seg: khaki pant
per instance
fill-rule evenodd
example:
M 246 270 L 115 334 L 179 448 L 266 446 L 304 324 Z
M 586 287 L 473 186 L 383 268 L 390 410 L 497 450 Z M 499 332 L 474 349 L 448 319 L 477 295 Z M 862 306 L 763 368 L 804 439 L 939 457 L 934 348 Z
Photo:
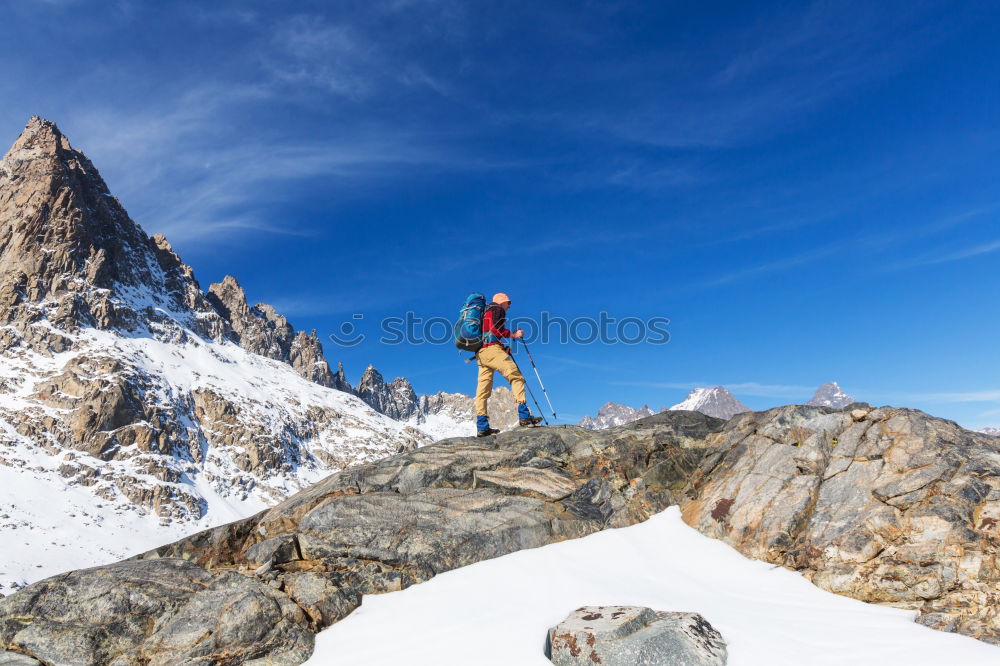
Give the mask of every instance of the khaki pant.
M 476 354 L 478 366 L 478 377 L 475 406 L 477 416 L 487 416 L 487 402 L 492 393 L 494 371 L 499 372 L 510 384 L 517 404 L 526 403 L 525 380 L 514 362 L 506 351 L 499 345 L 491 345 L 481 348 Z

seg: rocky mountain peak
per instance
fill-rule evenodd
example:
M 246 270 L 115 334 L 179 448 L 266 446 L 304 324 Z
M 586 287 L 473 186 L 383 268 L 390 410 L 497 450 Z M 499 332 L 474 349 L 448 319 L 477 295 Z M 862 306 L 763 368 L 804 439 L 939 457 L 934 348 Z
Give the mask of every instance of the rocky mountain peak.
M 729 390 L 723 386 L 718 386 L 714 388 L 695 388 L 688 395 L 685 400 L 669 408 L 669 410 L 690 410 L 718 418 L 729 419 L 737 414 L 750 411 L 750 409 L 737 400 Z
M 74 148 L 54 123 L 34 116 L 0 164 L 0 318 L 23 333 L 32 323 L 45 319 L 60 330 L 71 331 L 81 326 L 132 331 L 162 322 L 177 322 L 208 337 L 219 334 L 225 326 L 207 305 L 189 267 L 184 265 L 163 238 L 151 240 L 111 194 L 96 168 L 84 154 Z
M 151 281 L 146 261 L 154 247 L 151 241 L 129 217 L 118 201 L 111 194 L 97 170 L 85 155 L 73 148 L 54 123 L 34 116 L 3 160 L 0 169 L 0 219 L 4 242 L 0 265 L 0 273 L 18 272 L 42 278 L 39 283 L 47 292 L 69 287 L 65 283 L 76 277 L 87 277 L 94 287 L 111 288 L 116 283 L 134 285 Z
M 304 331 L 298 331 L 293 340 L 288 355 L 288 361 L 300 375 L 320 385 L 335 388 L 339 388 L 337 380 L 324 356 L 322 345 L 314 329 L 308 334 Z
M 113 196 L 93 164 L 67 140 L 54 123 L 34 116 L 0 164 L 0 325 L 13 325 L 10 333 L 0 333 L 0 350 L 19 344 L 46 355 L 68 349 L 75 331 L 87 327 L 145 336 L 168 342 L 184 342 L 189 332 L 212 341 L 231 340 L 250 353 L 288 363 L 302 376 L 318 384 L 354 394 L 342 370 L 332 373 L 316 332 L 296 331 L 286 318 L 268 304 L 249 305 L 244 288 L 230 275 L 203 292 L 194 275 L 163 235 L 148 236 Z M 395 419 L 405 420 L 415 415 L 419 402 L 408 381 L 399 377 L 389 385 L 372 367 L 356 393 L 376 409 Z
M 750 411 L 747 407 L 738 401 L 725 387 L 720 386 L 713 388 L 695 388 L 690 392 L 685 400 L 671 407 L 659 409 L 660 413 L 678 410 L 696 411 L 706 415 L 728 420 L 737 414 Z M 599 408 L 596 417 L 586 416 L 579 422 L 580 426 L 592 430 L 599 430 L 623 425 L 653 415 L 653 411 L 646 404 L 638 409 L 625 405 L 609 402 Z
M 32 115 L 21 134 L 15 142 L 11 152 L 15 152 L 23 150 L 34 150 L 54 154 L 61 150 L 71 150 L 69 142 L 62 134 L 54 122 L 42 118 L 37 115 Z
M 358 384 L 358 390 L 360 391 L 362 387 L 367 387 L 372 388 L 384 386 L 384 378 L 380 372 L 374 367 L 374 364 L 369 364 L 366 368 L 361 377 Z
M 639 410 L 629 406 L 609 402 L 598 409 L 596 417 L 586 416 L 579 422 L 580 426 L 592 430 L 596 430 L 618 426 L 649 416 L 653 415 L 653 411 L 647 405 L 643 405 Z
M 222 282 L 210 285 L 207 294 L 207 299 L 230 324 L 235 340 L 250 351 L 272 358 L 281 357 L 280 343 L 274 338 L 284 333 L 286 338 L 290 338 L 291 333 L 285 329 L 287 322 L 281 321 L 286 325 L 275 331 L 275 321 L 268 319 L 263 311 L 259 310 L 255 312 L 248 304 L 245 291 L 233 276 L 225 276 Z
M 812 399 L 805 404 L 812 406 L 823 406 L 841 409 L 855 402 L 855 399 L 843 392 L 837 382 L 833 381 L 821 385 L 816 391 Z

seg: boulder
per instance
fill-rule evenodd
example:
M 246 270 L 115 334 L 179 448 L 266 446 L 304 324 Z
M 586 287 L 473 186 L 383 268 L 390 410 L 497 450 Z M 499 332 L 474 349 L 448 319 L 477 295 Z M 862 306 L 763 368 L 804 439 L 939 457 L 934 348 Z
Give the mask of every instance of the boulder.
M 853 404 L 842 410 L 794 406 L 741 415 L 729 421 L 688 486 L 681 509 L 686 522 L 705 534 L 723 540 L 749 557 L 795 569 L 824 589 L 868 602 L 919 610 L 918 622 L 1000 644 L 1000 549 L 997 526 L 1000 515 L 1000 442 L 916 410 Z
M 154 562 L 125 562 L 59 575 L 27 586 L 28 594 L 14 594 L 0 600 L 0 644 L 27 653 L 45 663 L 79 666 L 100 666 L 113 663 L 130 664 L 136 661 L 112 661 L 121 655 L 136 655 L 155 621 L 170 616 L 212 579 L 210 573 L 183 560 L 159 560 Z
M 545 654 L 556 666 L 592 666 L 597 663 L 606 666 L 655 666 L 668 664 L 690 666 L 723 666 L 727 660 L 726 644 L 720 633 L 703 617 L 696 613 L 655 611 L 649 608 L 630 606 L 588 606 L 577 609 L 564 620 L 549 630 Z
M 217 576 L 203 589 L 187 597 L 182 605 L 172 613 L 161 615 L 153 627 L 152 633 L 143 643 L 140 663 L 149 666 L 189 666 L 223 663 L 244 664 L 263 657 L 270 666 L 296 666 L 312 655 L 314 640 L 303 610 L 286 595 L 254 578 L 234 572 L 226 572 Z

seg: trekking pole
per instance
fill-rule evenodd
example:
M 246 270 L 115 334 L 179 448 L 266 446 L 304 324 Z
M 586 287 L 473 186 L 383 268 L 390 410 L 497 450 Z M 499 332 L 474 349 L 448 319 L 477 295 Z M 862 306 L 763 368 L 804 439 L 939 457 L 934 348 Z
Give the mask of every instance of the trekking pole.
M 527 381 L 525 381 L 525 386 L 545 425 L 549 425 L 547 419 Z M 516 339 L 512 339 L 511 344 L 511 353 L 510 357 L 519 371 L 523 378 L 523 372 L 521 371 L 519 366 L 514 358 L 515 345 Z
M 554 419 L 558 418 L 552 405 L 551 400 L 546 390 L 529 349 L 525 341 L 521 338 L 521 343 L 525 350 L 544 394 Z

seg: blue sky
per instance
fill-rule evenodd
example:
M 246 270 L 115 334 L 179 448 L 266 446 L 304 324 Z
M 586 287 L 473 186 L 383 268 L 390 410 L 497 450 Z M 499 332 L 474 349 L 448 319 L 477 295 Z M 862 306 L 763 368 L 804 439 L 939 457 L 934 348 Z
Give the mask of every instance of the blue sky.
M 135 219 L 149 232 L 165 233 L 205 286 L 232 273 L 255 301 L 271 302 L 299 328 L 315 328 L 325 337 L 357 313 L 370 338 L 354 349 L 325 344 L 328 358 L 343 361 L 353 382 L 371 360 L 388 376 L 407 375 L 419 392 L 474 390 L 474 369 L 450 346 L 379 344 L 377 321 L 406 312 L 451 318 L 468 291 L 508 292 L 517 315 L 670 317 L 671 343 L 664 345 L 536 344 L 532 349 L 560 415 L 573 421 L 609 400 L 662 407 L 681 400 L 691 386 L 724 384 L 753 409 L 804 401 L 818 384 L 835 378 L 850 394 L 873 403 L 913 406 L 977 427 L 999 423 L 1000 163 L 1000 11 L 993 2 L 840 2 L 484 3 L 443 0 L 375 2 L 177 2 L 28 0 L 0 5 L 0 136 L 9 145 L 32 113 L 51 118 L 90 156 Z

